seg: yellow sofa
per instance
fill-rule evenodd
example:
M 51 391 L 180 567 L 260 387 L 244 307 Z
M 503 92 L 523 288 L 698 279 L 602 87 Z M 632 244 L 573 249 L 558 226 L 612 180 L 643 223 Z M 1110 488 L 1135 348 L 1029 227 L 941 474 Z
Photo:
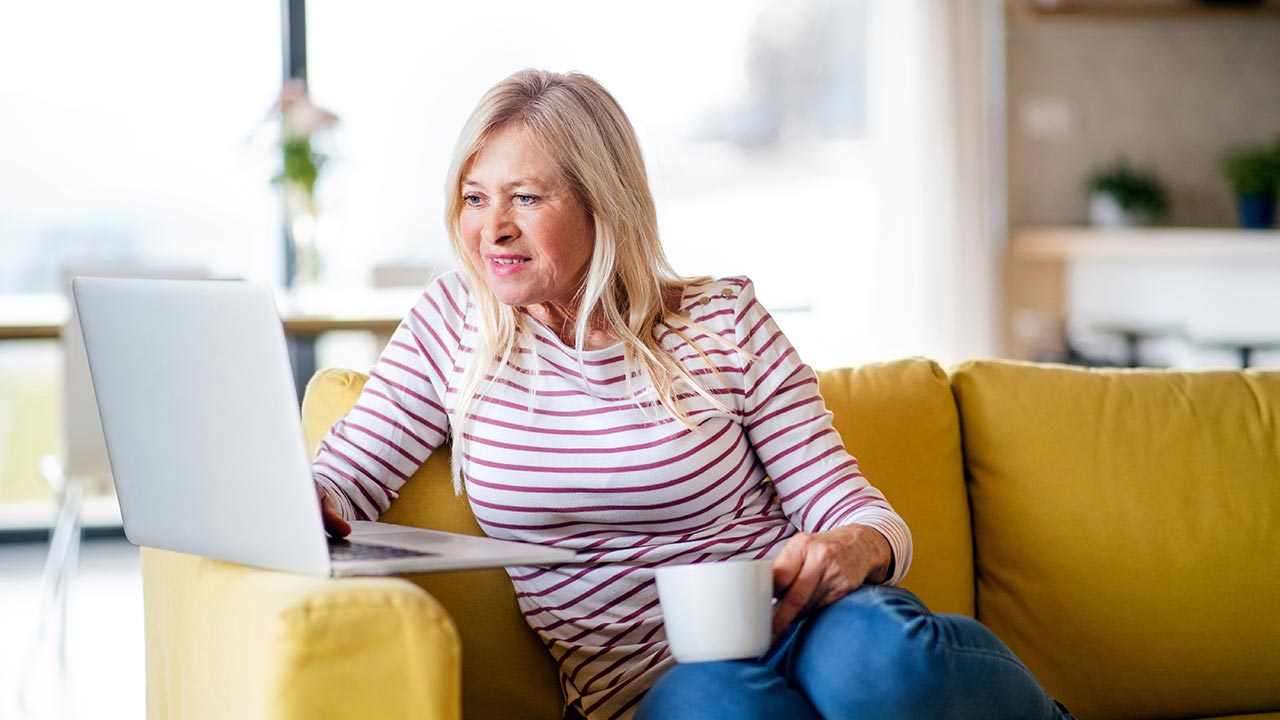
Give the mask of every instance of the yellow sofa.
M 1280 372 L 1094 371 L 993 361 L 968 362 L 946 373 L 932 362 L 914 359 L 821 373 L 821 388 L 846 444 L 914 530 L 915 560 L 905 584 L 937 611 L 975 615 L 1012 647 L 1049 689 L 1080 718 L 1280 717 Z M 309 579 L 146 548 L 143 553 L 149 718 L 560 718 L 560 696 L 554 664 L 519 616 L 508 580 L 501 570 L 337 580 Z M 438 451 L 406 486 L 384 521 L 479 533 L 465 502 L 451 494 L 445 453 Z M 306 433 L 312 446 L 357 397 L 364 375 L 326 370 L 312 379 L 303 408 Z

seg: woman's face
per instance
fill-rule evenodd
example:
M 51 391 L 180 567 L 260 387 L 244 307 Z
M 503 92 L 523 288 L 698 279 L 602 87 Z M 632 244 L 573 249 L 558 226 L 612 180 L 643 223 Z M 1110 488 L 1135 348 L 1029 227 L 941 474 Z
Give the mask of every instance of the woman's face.
M 593 222 L 552 159 L 526 138 L 522 128 L 514 127 L 499 131 L 488 142 L 463 173 L 461 190 L 463 197 L 460 225 L 464 248 L 498 300 L 506 305 L 530 308 L 539 314 L 552 308 L 530 307 L 548 304 L 563 311 L 574 310 L 573 301 L 586 273 L 594 243 Z

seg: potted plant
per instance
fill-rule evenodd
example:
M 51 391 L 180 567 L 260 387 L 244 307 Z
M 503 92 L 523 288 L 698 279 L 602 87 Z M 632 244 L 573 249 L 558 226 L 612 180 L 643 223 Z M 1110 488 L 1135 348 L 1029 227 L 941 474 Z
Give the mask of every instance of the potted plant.
M 1091 223 L 1096 226 L 1109 228 L 1143 226 L 1155 224 L 1164 218 L 1168 208 L 1167 193 L 1153 172 L 1132 168 L 1126 159 L 1120 158 L 1112 164 L 1100 169 L 1089 177 L 1086 187 L 1089 197 L 1089 215 Z
M 313 147 L 313 139 L 338 121 L 336 114 L 312 104 L 305 81 L 294 78 L 286 82 L 272 111 L 278 113 L 280 166 L 271 181 L 282 188 L 286 218 L 286 284 L 293 286 L 313 284 L 320 282 L 323 269 L 317 238 L 319 208 L 316 201 L 316 185 L 328 156 Z
M 1274 226 L 1276 214 L 1276 195 L 1280 185 L 1280 137 L 1270 146 L 1237 146 L 1227 151 L 1221 158 L 1221 166 L 1236 194 L 1241 227 L 1251 229 L 1265 229 Z

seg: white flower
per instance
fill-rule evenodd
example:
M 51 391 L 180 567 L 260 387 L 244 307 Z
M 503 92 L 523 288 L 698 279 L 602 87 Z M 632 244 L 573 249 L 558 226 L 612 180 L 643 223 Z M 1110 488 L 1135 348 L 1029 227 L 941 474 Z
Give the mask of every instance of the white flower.
M 281 113 L 283 134 L 287 137 L 308 138 L 315 132 L 337 122 L 337 116 L 331 112 L 313 105 L 310 100 L 305 81 L 295 78 L 286 82 L 282 89 L 276 106 Z

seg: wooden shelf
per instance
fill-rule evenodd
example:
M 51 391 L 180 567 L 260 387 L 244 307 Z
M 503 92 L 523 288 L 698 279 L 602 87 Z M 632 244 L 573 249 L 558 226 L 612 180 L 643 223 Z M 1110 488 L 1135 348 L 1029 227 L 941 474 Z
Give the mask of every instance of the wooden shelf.
M 1224 19 L 1261 18 L 1280 19 L 1280 0 L 1271 0 L 1255 5 L 1213 5 L 1187 0 L 1180 2 L 1145 2 L 1130 0 L 1061 0 L 1053 5 L 1029 0 L 1009 0 L 1006 4 L 1006 16 L 1010 22 L 1026 22 L 1041 19 L 1207 19 L 1220 18 Z
M 1280 261 L 1280 230 L 1246 230 L 1230 228 L 1139 228 L 1107 230 L 1088 227 L 1039 227 L 1013 230 L 1010 237 L 1009 253 L 1015 259 L 1057 261 L 1061 260 L 1126 258 L 1163 260 L 1174 259 L 1227 259 Z

